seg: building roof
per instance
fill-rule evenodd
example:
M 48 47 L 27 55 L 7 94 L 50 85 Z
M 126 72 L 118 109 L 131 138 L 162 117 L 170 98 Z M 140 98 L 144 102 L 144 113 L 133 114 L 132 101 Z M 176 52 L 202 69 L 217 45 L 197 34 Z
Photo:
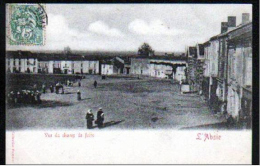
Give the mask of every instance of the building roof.
M 210 44 L 210 43 L 211 42 L 207 41 L 203 43 L 204 47 L 207 46 L 211 45 Z
M 174 60 L 178 61 L 179 59 L 179 61 L 183 60 L 187 60 L 187 57 L 181 56 L 159 56 L 156 55 L 152 56 L 141 56 L 133 57 L 139 59 L 139 58 L 142 59 L 149 59 L 164 60 Z
M 6 53 L 6 57 L 11 58 L 37 58 L 37 55 L 34 54 L 29 51 L 23 51 L 17 50 L 19 51 L 7 51 Z
M 74 61 L 89 60 L 96 60 L 107 59 L 107 57 L 97 56 L 85 56 L 77 54 L 73 54 L 55 53 L 33 53 L 29 51 L 7 51 L 6 53 L 6 57 L 9 58 L 22 58 L 20 59 L 29 58 L 36 58 L 40 61 L 51 61 L 51 60 L 55 61 L 70 60 Z
M 251 22 L 249 22 L 245 24 L 241 24 L 236 27 L 235 27 L 232 29 L 228 30 L 228 31 L 221 34 L 216 35 L 210 38 L 210 42 L 211 40 L 215 40 L 219 38 L 227 36 L 231 33 L 242 28 L 251 24 L 252 24 L 252 20 Z

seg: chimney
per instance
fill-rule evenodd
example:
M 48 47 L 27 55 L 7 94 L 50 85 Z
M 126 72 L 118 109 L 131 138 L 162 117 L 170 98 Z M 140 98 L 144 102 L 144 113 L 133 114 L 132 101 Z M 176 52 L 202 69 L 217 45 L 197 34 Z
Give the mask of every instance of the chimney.
M 221 33 L 226 33 L 224 32 L 228 31 L 228 22 L 221 22 Z
M 249 22 L 249 15 L 250 17 L 249 13 L 242 13 L 242 24 L 245 24 Z
M 236 27 L 236 17 L 234 16 L 228 16 L 228 27 Z

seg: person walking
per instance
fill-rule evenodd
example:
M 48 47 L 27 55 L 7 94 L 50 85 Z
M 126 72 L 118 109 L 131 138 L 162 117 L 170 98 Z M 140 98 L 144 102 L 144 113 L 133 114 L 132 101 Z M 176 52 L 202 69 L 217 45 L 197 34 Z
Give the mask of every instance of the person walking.
M 97 124 L 99 128 L 103 127 L 104 117 L 104 112 L 103 112 L 101 107 L 100 107 L 97 113 L 97 117 L 96 124 Z
M 90 108 L 87 112 L 86 117 L 87 124 L 87 128 L 89 129 L 93 128 L 93 124 L 94 116 L 91 109 Z
M 81 86 L 81 82 L 79 80 L 78 85 L 80 88 Z
M 94 84 L 95 89 L 97 86 L 97 81 L 95 79 Z

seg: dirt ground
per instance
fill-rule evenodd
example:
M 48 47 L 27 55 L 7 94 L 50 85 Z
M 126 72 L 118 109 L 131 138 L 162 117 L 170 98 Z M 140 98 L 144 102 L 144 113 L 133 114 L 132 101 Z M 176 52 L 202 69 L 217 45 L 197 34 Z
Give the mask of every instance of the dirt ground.
M 106 127 L 101 130 L 114 129 L 158 129 L 162 128 L 179 129 L 190 127 L 212 124 L 223 123 L 224 119 L 216 116 L 209 110 L 206 104 L 198 94 L 182 94 L 180 93 L 178 84 L 173 84 L 168 80 L 159 80 L 144 78 L 140 79 L 134 78 L 108 78 L 102 81 L 100 76 L 87 76 L 87 78 L 82 80 L 80 88 L 75 83 L 74 87 L 65 87 L 65 94 L 57 94 L 48 92 L 42 95 L 42 104 L 36 105 L 25 105 L 21 104 L 12 108 L 6 109 L 6 126 L 7 130 L 44 129 L 81 129 L 86 128 L 86 123 L 85 116 L 88 109 L 92 109 L 95 116 L 99 107 L 102 107 L 105 114 L 105 123 L 113 121 L 118 123 Z M 82 100 L 77 101 L 77 90 L 81 90 Z M 96 90 L 93 85 L 94 80 L 97 80 L 98 84 Z M 98 130 L 97 127 L 92 130 Z

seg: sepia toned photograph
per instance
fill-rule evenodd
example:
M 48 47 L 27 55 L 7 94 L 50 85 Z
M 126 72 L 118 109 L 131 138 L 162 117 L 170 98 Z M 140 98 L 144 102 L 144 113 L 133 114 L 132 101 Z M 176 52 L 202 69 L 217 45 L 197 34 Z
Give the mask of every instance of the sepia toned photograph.
M 233 163 L 242 164 L 251 162 L 252 130 L 252 64 L 252 4 L 57 4 L 39 4 L 13 3 L 6 5 L 6 117 L 7 147 L 7 161 L 11 164 L 32 163 L 51 164 L 137 164 L 187 164 L 191 163 L 204 164 L 226 164 Z M 191 132 L 196 145 L 187 145 L 187 149 L 201 147 L 205 153 L 209 149 L 217 149 L 209 154 L 208 160 L 195 156 L 203 151 L 188 151 L 195 157 L 171 159 L 166 147 L 160 149 L 160 144 L 166 141 L 167 147 L 173 140 L 176 150 L 189 156 L 180 146 L 189 141 L 188 136 Z M 137 149 L 146 145 L 135 147 L 135 154 L 131 153 L 130 146 L 134 146 L 134 140 L 153 142 L 156 149 L 149 151 L 150 159 L 138 154 Z M 78 147 L 96 146 L 89 151 L 98 151 L 93 156 L 86 154 L 79 158 L 70 157 L 79 152 L 68 150 L 73 144 Z M 218 148 L 227 149 L 228 145 L 233 147 L 236 155 L 228 158 L 223 154 L 223 160 L 212 159 L 216 152 L 220 156 L 222 152 Z M 114 157 L 113 155 L 122 156 L 118 146 L 124 147 L 132 158 Z M 53 149 L 50 153 L 38 154 L 42 149 L 48 147 Z M 91 139 L 92 143 L 81 143 L 75 139 Z M 236 134 L 241 136 L 240 142 L 233 142 Z M 57 141 L 64 150 L 54 148 Z M 36 146 L 25 145 L 29 142 L 35 142 Z M 152 156 L 158 156 L 158 163 L 154 160 Z M 55 154 L 61 158 L 49 157 Z M 97 156 L 104 153 L 102 159 Z M 157 131 L 165 133 L 157 135 Z M 140 134 L 139 138 L 131 139 Z M 56 142 L 47 142 L 51 139 Z M 67 155 L 66 160 L 61 160 Z

